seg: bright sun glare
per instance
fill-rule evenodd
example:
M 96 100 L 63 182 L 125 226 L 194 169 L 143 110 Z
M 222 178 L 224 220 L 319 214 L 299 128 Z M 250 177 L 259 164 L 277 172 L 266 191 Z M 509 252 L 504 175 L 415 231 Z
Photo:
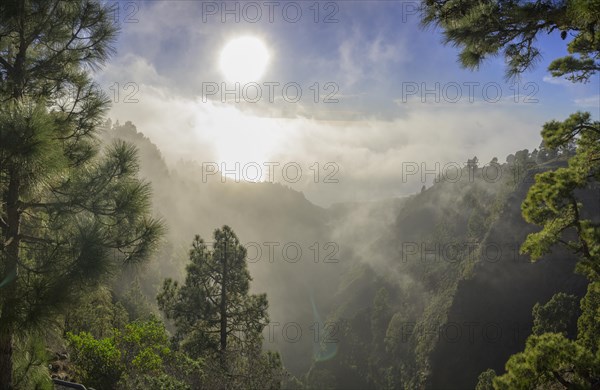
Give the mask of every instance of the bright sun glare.
M 269 62 L 270 56 L 269 52 L 265 44 L 260 39 L 253 37 L 247 36 L 232 40 L 222 49 L 220 57 L 220 69 L 228 81 L 244 83 L 259 80 L 264 73 Z

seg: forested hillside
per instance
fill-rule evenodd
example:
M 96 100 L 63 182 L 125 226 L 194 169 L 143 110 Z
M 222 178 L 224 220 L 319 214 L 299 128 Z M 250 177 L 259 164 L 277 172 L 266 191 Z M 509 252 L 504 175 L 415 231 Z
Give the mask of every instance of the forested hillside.
M 249 237 L 248 242 L 297 242 L 309 247 L 312 241 L 325 237 L 339 245 L 338 263 L 315 264 L 310 254 L 303 257 L 304 263 L 289 264 L 278 252 L 272 264 L 266 256 L 250 266 L 258 290 L 269 295 L 271 320 L 277 322 L 294 321 L 307 330 L 316 320 L 312 303 L 316 304 L 322 323 L 329 326 L 317 346 L 311 336 L 293 344 L 280 337 L 265 346 L 279 351 L 288 370 L 312 388 L 322 388 L 328 383 L 331 388 L 397 388 L 402 387 L 463 388 L 474 387 L 481 372 L 490 367 L 500 372 L 507 358 L 522 349 L 533 325 L 532 310 L 535 303 L 546 303 L 555 293 L 562 292 L 583 297 L 587 284 L 584 278 L 573 273 L 577 257 L 565 250 L 557 250 L 535 264 L 519 253 L 520 244 L 534 228 L 522 219 L 519 206 L 524 199 L 536 173 L 562 166 L 574 151 L 523 150 L 507 157 L 505 163 L 491 162 L 448 173 L 432 186 L 410 197 L 376 203 L 338 204 L 324 210 L 311 204 L 299 193 L 276 184 L 267 183 L 201 182 L 202 167 L 182 162 L 173 171 L 152 165 L 160 160 L 160 151 L 131 124 L 113 126 L 108 135 L 132 142 L 141 150 L 142 172 L 156 187 L 169 189 L 156 197 L 155 209 L 169 223 L 169 246 L 185 246 L 185 237 L 171 233 L 200 228 L 206 222 L 230 214 L 228 222 Z M 146 272 L 142 281 L 149 303 L 160 279 Z M 598 215 L 599 209 L 593 209 L 598 189 L 593 188 L 580 194 L 591 208 L 586 213 Z M 299 210 L 299 214 L 288 221 L 289 213 L 267 213 L 266 209 Z M 197 199 L 184 210 L 178 211 L 176 199 Z M 173 260 L 168 269 L 183 269 L 183 264 Z M 264 226 L 261 211 L 271 218 Z M 261 231 L 254 228 L 256 220 L 261 220 Z M 180 177 L 197 177 L 196 181 L 184 180 Z M 320 290 L 309 286 L 327 286 Z
M 465 168 L 460 180 L 442 181 L 407 200 L 396 216 L 396 220 L 369 249 L 370 258 L 384 258 L 382 263 L 357 265 L 345 276 L 336 295 L 336 308 L 330 318 L 344 325 L 340 338 L 339 355 L 326 362 L 316 362 L 309 376 L 315 384 L 327 379 L 331 389 L 342 383 L 344 388 L 474 388 L 480 373 L 489 367 L 501 372 L 507 358 L 522 349 L 533 327 L 532 310 L 536 303 L 545 303 L 559 291 L 582 298 L 588 284 L 583 277 L 573 273 L 577 257 L 565 250 L 557 250 L 533 264 L 519 252 L 520 244 L 534 228 L 522 219 L 519 207 L 532 183 L 532 174 L 564 165 L 564 160 L 534 159 L 540 152 L 523 150 L 507 158 L 508 163 L 475 168 L 471 175 Z M 579 194 L 590 207 L 585 212 L 598 217 L 598 188 L 593 188 Z M 576 313 L 572 313 L 570 332 L 574 332 Z

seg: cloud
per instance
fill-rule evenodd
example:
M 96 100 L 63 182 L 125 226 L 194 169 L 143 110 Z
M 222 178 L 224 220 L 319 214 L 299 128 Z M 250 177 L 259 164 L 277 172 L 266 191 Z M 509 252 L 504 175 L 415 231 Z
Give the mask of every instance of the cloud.
M 553 77 L 549 75 L 545 75 L 542 80 L 547 83 L 555 85 L 568 86 L 572 86 L 573 84 L 572 82 L 564 78 L 558 77 Z
M 224 164 L 225 169 L 235 169 L 236 164 L 256 163 L 263 166 L 265 178 L 267 171 L 264 162 L 277 162 L 276 180 L 304 192 L 311 201 L 325 206 L 335 202 L 377 199 L 403 195 L 416 191 L 422 186 L 419 177 L 407 183 L 402 180 L 402 163 L 413 162 L 431 169 L 435 167 L 435 163 L 462 162 L 476 154 L 484 162 L 496 156 L 502 161 L 505 155 L 526 147 L 532 148 L 539 143 L 539 129 L 543 119 L 527 108 L 503 105 L 412 105 L 390 120 L 365 117 L 344 121 L 321 120 L 299 115 L 287 117 L 271 116 L 245 110 L 235 103 L 205 102 L 199 97 L 189 97 L 179 94 L 176 87 L 161 86 L 161 79 L 146 62 L 131 56 L 131 66 L 125 68 L 143 75 L 151 81 L 140 81 L 139 102 L 134 104 L 120 102 L 113 105 L 109 117 L 122 121 L 130 120 L 161 149 L 168 164 L 172 166 L 181 159 L 205 163 Z M 303 171 L 297 182 L 284 178 L 283 168 L 288 163 L 296 164 Z
M 593 95 L 595 96 L 590 96 L 583 98 L 579 98 L 574 100 L 575 104 L 582 107 L 590 107 L 598 109 L 600 106 L 600 95 Z
M 322 205 L 340 201 L 376 199 L 407 194 L 421 189 L 421 182 L 402 182 L 402 162 L 424 163 L 433 168 L 435 163 L 462 162 L 476 154 L 482 162 L 497 156 L 501 161 L 508 154 L 524 148 L 532 149 L 539 144 L 539 130 L 545 118 L 543 105 L 512 104 L 508 96 L 495 104 L 485 102 L 449 104 L 394 103 L 403 75 L 417 79 L 420 67 L 427 66 L 427 50 L 411 47 L 412 39 L 400 29 L 391 34 L 396 25 L 382 16 L 364 23 L 354 20 L 332 25 L 301 26 L 280 24 L 253 26 L 245 24 L 200 23 L 199 8 L 188 2 L 155 2 L 141 5 L 139 23 L 126 26 L 119 48 L 121 53 L 97 78 L 106 90 L 115 83 L 135 82 L 139 90 L 136 95 L 138 103 L 115 102 L 110 114 L 111 119 L 130 120 L 161 149 L 168 164 L 172 166 L 180 159 L 224 163 L 231 168 L 237 163 L 263 162 L 296 163 L 302 168 L 302 179 L 288 185 L 304 192 L 310 200 Z M 220 81 L 214 55 L 229 37 L 250 32 L 267 36 L 277 54 L 268 81 L 295 81 L 301 84 L 304 91 L 303 99 L 297 103 L 290 103 L 279 97 L 272 103 L 264 99 L 257 103 L 223 103 L 218 99 L 203 101 L 201 85 L 205 81 Z M 315 81 L 320 81 L 321 101 L 327 91 L 323 91 L 324 81 L 339 81 L 338 104 L 313 103 L 311 87 Z M 323 179 L 334 172 L 335 183 L 325 183 Z M 317 39 L 306 32 L 319 29 Z M 284 75 L 296 76 L 293 80 L 284 80 Z
M 363 66 L 361 66 L 360 61 L 356 59 L 356 44 L 353 38 L 350 38 L 341 43 L 339 50 L 339 59 L 341 75 L 342 75 L 346 86 L 351 86 L 363 79 L 364 75 Z
M 405 36 L 396 37 L 394 41 L 384 38 L 385 32 L 381 32 L 372 37 L 363 30 L 365 26 L 354 25 L 347 32 L 345 38 L 339 46 L 338 54 L 339 64 L 339 74 L 343 79 L 345 87 L 360 87 L 360 91 L 371 90 L 387 86 L 391 79 L 391 75 L 412 59 Z

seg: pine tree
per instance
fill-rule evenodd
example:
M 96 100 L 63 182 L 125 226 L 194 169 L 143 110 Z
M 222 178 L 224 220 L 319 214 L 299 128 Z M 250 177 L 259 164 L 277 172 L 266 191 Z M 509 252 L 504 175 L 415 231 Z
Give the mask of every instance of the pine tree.
M 591 281 L 600 281 L 600 221 L 582 217 L 583 206 L 575 191 L 591 187 L 594 183 L 600 181 L 600 122 L 592 121 L 589 113 L 575 113 L 563 122 L 553 121 L 546 123 L 542 131 L 544 142 L 548 147 L 556 149 L 576 140 L 576 152 L 568 161 L 568 166 L 536 175 L 535 182 L 530 189 L 522 206 L 523 216 L 528 222 L 543 226 L 541 231 L 530 234 L 521 248 L 523 252 L 531 254 L 534 260 L 549 252 L 554 244 L 563 244 L 581 256 L 581 260 L 578 266 L 579 271 L 587 275 Z M 573 240 L 565 238 L 570 231 L 574 232 L 577 239 Z M 598 207 L 593 201 L 587 207 Z
M 138 167 L 135 148 L 121 142 L 101 150 L 96 137 L 97 126 L 102 123 L 109 101 L 91 79 L 90 71 L 100 66 L 109 58 L 118 29 L 111 15 L 111 8 L 96 0 L 4 0 L 0 7 L 0 163 L 0 389 L 13 389 L 13 348 L 16 337 L 56 321 L 67 304 L 75 301 L 81 292 L 103 280 L 120 264 L 143 260 L 161 233 L 162 225 L 149 216 L 150 187 L 136 178 Z
M 506 364 L 506 373 L 492 380 L 495 388 L 597 388 L 600 382 L 599 327 L 595 325 L 600 314 L 600 303 L 598 291 L 600 287 L 600 222 L 597 217 L 586 211 L 598 210 L 592 195 L 585 206 L 579 195 L 583 189 L 593 190 L 600 180 L 600 122 L 593 121 L 589 113 L 578 112 L 563 121 L 552 120 L 543 126 L 540 162 L 550 160 L 557 156 L 567 160 L 568 166 L 537 174 L 522 206 L 523 217 L 529 222 L 541 226 L 541 230 L 528 236 L 521 250 L 535 260 L 552 250 L 553 246 L 561 244 L 574 251 L 580 258 L 576 269 L 587 276 L 590 282 L 587 294 L 581 303 L 582 314 L 579 319 L 577 340 L 573 341 L 559 333 L 552 333 L 539 327 L 535 331 L 547 332 L 530 336 L 523 352 L 513 355 Z M 569 34 L 575 37 L 566 45 L 570 55 L 556 59 L 548 67 L 554 77 L 565 77 L 574 82 L 589 82 L 591 77 L 600 70 L 600 0 L 543 1 L 449 0 L 424 0 L 424 24 L 434 24 L 443 28 L 446 41 L 461 48 L 460 61 L 465 67 L 476 68 L 485 58 L 503 52 L 507 63 L 507 77 L 513 77 L 530 68 L 541 57 L 534 40 L 540 34 L 560 30 L 560 39 L 565 40 Z M 509 165 L 526 163 L 525 152 L 507 159 Z
M 231 228 L 223 225 L 223 228 L 215 230 L 213 248 L 209 249 L 204 241 L 199 236 L 195 237 L 189 254 L 190 264 L 186 267 L 187 275 L 182 286 L 177 282 L 167 278 L 158 297 L 159 306 L 169 319 L 174 319 L 177 330 L 177 336 L 185 350 L 193 357 L 199 357 L 207 354 L 218 354 L 222 364 L 226 365 L 227 353 L 231 350 L 242 352 L 249 350 L 262 340 L 261 332 L 268 322 L 267 309 L 268 304 L 265 294 L 249 295 L 249 283 L 251 279 L 246 265 L 246 251 Z
M 553 295 L 551 299 L 543 305 L 539 303 L 535 304 L 532 311 L 533 321 L 532 333 L 539 335 L 545 333 L 559 333 L 567 335 L 574 319 L 576 319 L 578 299 L 576 296 L 567 294 L 562 292 Z
M 461 48 L 459 59 L 464 66 L 473 69 L 478 67 L 482 61 L 501 52 L 504 56 L 507 64 L 507 77 L 517 76 L 535 64 L 541 57 L 540 51 L 535 45 L 537 36 L 542 33 L 548 34 L 554 31 L 560 31 L 560 35 L 557 39 L 565 40 L 568 36 L 575 36 L 568 44 L 569 55 L 555 60 L 548 67 L 554 77 L 567 76 L 571 81 L 584 82 L 600 69 L 600 0 L 542 1 L 476 0 L 424 0 L 424 24 L 440 26 L 443 30 L 446 43 L 452 44 Z

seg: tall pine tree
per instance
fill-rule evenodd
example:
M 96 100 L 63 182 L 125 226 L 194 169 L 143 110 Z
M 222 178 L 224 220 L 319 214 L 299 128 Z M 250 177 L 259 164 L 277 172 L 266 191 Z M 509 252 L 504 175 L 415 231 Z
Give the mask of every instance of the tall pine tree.
M 174 319 L 177 330 L 177 335 L 183 347 L 191 356 L 196 357 L 218 354 L 223 366 L 227 365 L 228 352 L 234 351 L 238 353 L 250 350 L 262 340 L 261 332 L 268 322 L 267 309 L 268 304 L 265 294 L 255 295 L 249 294 L 249 283 L 251 278 L 247 269 L 246 251 L 231 228 L 223 225 L 223 228 L 215 230 L 213 248 L 209 249 L 204 241 L 197 235 L 194 240 L 190 252 L 190 264 L 186 267 L 187 276 L 182 286 L 170 279 L 166 279 L 158 298 L 159 306 L 169 318 Z
M 161 224 L 149 216 L 150 187 L 136 178 L 138 168 L 135 149 L 124 143 L 116 143 L 102 150 L 95 136 L 97 127 L 101 123 L 109 101 L 91 80 L 90 71 L 100 66 L 109 58 L 117 31 L 110 7 L 96 0 L 4 0 L 0 6 L 0 170 L 0 390 L 13 389 L 13 357 L 15 340 L 56 320 L 67 304 L 76 300 L 83 288 L 103 281 L 119 264 L 143 260 L 161 233 Z

